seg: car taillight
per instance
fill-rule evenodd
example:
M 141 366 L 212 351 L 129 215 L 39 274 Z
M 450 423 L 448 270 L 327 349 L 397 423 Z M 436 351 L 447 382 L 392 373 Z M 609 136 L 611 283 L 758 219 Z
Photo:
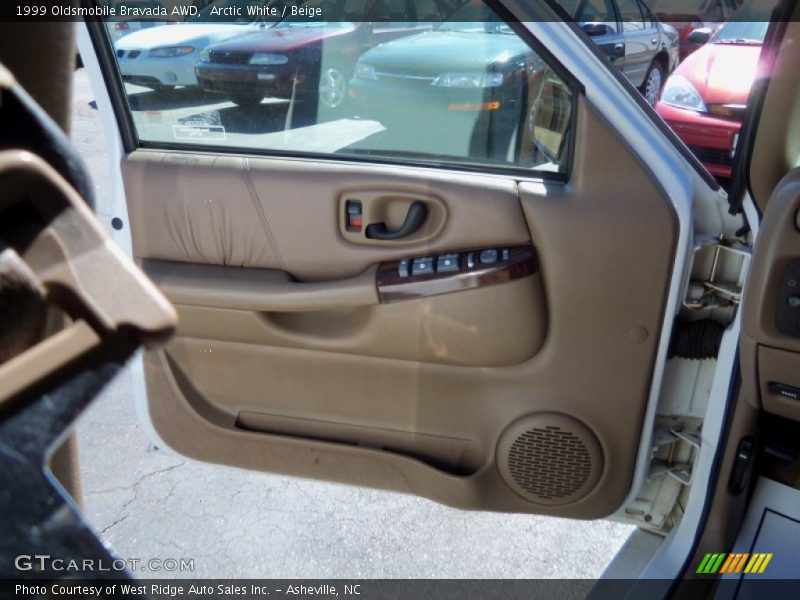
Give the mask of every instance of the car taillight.
M 130 30 L 130 27 L 128 23 L 124 22 L 117 22 L 114 27 L 116 31 L 125 31 Z

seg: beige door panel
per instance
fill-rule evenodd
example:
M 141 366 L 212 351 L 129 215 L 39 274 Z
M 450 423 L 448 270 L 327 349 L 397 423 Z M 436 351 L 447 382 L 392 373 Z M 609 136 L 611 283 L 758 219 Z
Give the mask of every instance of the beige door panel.
M 790 297 L 800 298 L 800 229 L 797 222 L 800 211 L 800 169 L 794 169 L 781 180 L 770 198 L 761 222 L 743 299 L 742 371 L 743 389 L 748 399 L 758 407 L 800 421 L 800 402 L 789 395 L 782 395 L 774 385 L 781 384 L 800 390 L 800 308 L 790 306 Z
M 141 264 L 146 273 L 167 295 L 175 305 L 266 312 L 312 312 L 373 306 L 380 302 L 375 282 L 377 268 L 373 266 L 357 276 L 320 282 L 298 282 L 287 273 L 276 269 L 232 268 L 222 266 L 148 259 L 142 259 Z
M 423 177 L 414 169 L 272 159 L 209 156 L 148 151 L 136 151 L 125 159 L 122 165 L 135 257 L 209 264 L 279 269 L 303 281 L 327 280 L 354 277 L 378 262 L 463 248 L 476 248 L 529 243 L 530 236 L 518 201 L 515 182 L 497 177 L 429 172 Z M 344 218 L 340 196 L 358 190 L 374 193 L 437 199 L 438 215 L 442 222 L 438 234 L 413 244 L 355 244 L 345 238 L 340 228 Z
M 238 466 L 407 491 L 461 507 L 591 518 L 608 515 L 620 506 L 631 485 L 678 231 L 671 205 L 641 163 L 580 97 L 573 174 L 569 184 L 517 183 L 499 178 L 385 167 L 264 159 L 216 158 L 137 152 L 127 160 L 124 170 L 131 211 L 135 255 L 155 274 L 157 282 L 179 306 L 180 332 L 166 350 L 146 360 L 150 413 L 159 435 L 175 450 L 195 458 Z M 386 304 L 373 303 L 361 279 L 379 262 L 456 250 L 532 242 L 539 256 L 539 273 L 499 285 Z M 421 246 L 353 245 L 341 235 L 341 193 L 356 189 L 425 194 L 441 199 L 447 214 L 441 233 Z M 269 303 L 275 289 L 260 278 L 289 287 L 312 286 L 302 304 L 316 309 L 291 312 Z M 290 273 L 295 279 L 263 269 L 220 269 L 237 273 L 220 279 L 204 274 L 199 284 L 174 262 L 263 267 Z M 338 286 L 354 291 L 328 290 L 337 302 L 323 303 L 314 286 Z M 231 284 L 243 273 L 244 289 Z
M 457 293 L 458 297 L 446 295 L 370 307 L 333 309 L 314 312 L 264 312 L 222 309 L 176 304 L 180 319 L 180 335 L 191 338 L 342 353 L 414 361 L 480 367 L 500 366 L 518 364 L 534 356 L 541 347 L 545 337 L 546 317 L 540 278 L 534 275 L 506 284 Z M 169 289 L 161 288 L 170 297 Z

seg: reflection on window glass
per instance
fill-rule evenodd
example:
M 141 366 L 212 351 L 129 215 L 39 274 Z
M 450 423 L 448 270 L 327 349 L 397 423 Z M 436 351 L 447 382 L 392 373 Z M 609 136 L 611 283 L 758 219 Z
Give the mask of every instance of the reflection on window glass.
M 589 0 L 582 4 L 580 14 L 576 16 L 576 21 L 581 22 L 590 22 L 611 23 L 615 22 L 614 12 L 609 0 Z
M 324 10 L 316 19 L 296 15 L 276 23 L 255 15 L 271 1 L 218 0 L 205 7 L 197 16 L 179 24 L 132 24 L 124 35 L 115 35 L 115 22 L 108 23 L 134 123 L 141 141 L 229 148 L 239 151 L 304 153 L 433 163 L 439 165 L 499 166 L 565 173 L 573 101 L 571 88 L 504 22 L 483 3 L 448 0 L 308 0 L 302 7 Z M 251 10 L 249 19 L 220 20 L 210 10 L 235 4 Z
M 637 0 L 618 0 L 618 5 L 623 28 L 623 31 L 635 31 L 643 29 L 645 27 L 643 14 L 640 6 Z

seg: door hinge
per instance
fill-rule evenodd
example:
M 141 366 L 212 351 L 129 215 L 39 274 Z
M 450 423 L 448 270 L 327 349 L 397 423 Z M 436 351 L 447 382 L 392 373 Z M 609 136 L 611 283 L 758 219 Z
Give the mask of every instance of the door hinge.
M 744 280 L 751 257 L 751 248 L 738 240 L 730 239 L 704 238 L 694 248 L 694 264 L 699 266 L 708 274 L 701 280 L 692 280 L 683 303 L 684 308 L 691 311 L 736 307 L 740 304 Z M 706 269 L 702 268 L 704 262 L 711 261 Z
M 653 445 L 654 458 L 651 463 L 647 478 L 649 480 L 668 475 L 674 478 L 683 485 L 690 485 L 692 481 L 693 469 L 692 461 L 701 444 L 701 432 L 699 426 L 687 426 L 681 423 L 668 429 L 662 428 L 657 428 L 654 434 Z M 691 453 L 684 459 L 677 459 L 677 443 L 683 441 L 696 451 Z M 667 450 L 665 457 L 663 450 Z
M 655 429 L 651 446 L 653 457 L 643 486 L 634 501 L 624 508 L 624 520 L 636 522 L 640 527 L 663 534 L 667 532 L 682 516 L 681 501 L 692 482 L 694 465 L 701 443 L 701 421 L 695 418 L 679 419 L 662 417 Z

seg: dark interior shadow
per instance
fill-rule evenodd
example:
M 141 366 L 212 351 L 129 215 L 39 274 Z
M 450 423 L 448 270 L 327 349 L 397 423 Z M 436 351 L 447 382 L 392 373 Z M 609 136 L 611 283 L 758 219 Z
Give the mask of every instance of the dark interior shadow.
M 165 91 L 158 91 L 145 90 L 128 94 L 128 101 L 132 111 L 165 110 L 194 107 L 225 102 L 226 100 L 223 96 L 212 94 L 195 87 L 184 87 Z

